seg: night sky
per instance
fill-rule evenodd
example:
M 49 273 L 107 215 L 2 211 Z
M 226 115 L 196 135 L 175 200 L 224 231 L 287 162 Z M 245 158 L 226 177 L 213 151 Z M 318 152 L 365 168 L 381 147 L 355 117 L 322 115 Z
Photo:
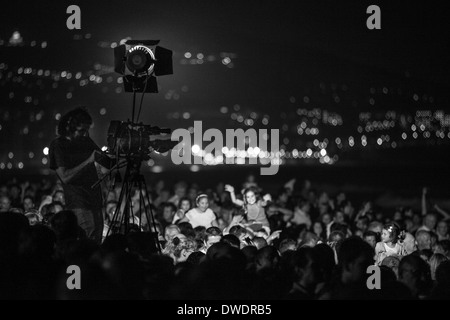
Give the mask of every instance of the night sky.
M 42 2 L 15 1 L 2 5 L 0 24 L 0 62 L 9 66 L 4 70 L 0 89 L 2 125 L 0 141 L 3 145 L 0 159 L 6 166 L 9 152 L 14 152 L 12 167 L 21 159 L 32 166 L 41 164 L 42 150 L 53 138 L 58 116 L 76 105 L 87 105 L 92 113 L 95 124 L 92 136 L 99 145 L 105 144 L 107 128 L 110 120 L 125 120 L 130 117 L 132 94 L 116 91 L 122 86 L 116 82 L 120 75 L 112 72 L 113 58 L 112 44 L 125 38 L 161 40 L 160 45 L 173 51 L 174 75 L 158 77 L 159 93 L 145 95 L 140 119 L 148 124 L 174 128 L 191 126 L 194 120 L 203 120 L 207 127 L 216 127 L 220 129 L 243 127 L 248 119 L 255 119 L 254 128 L 261 128 L 260 120 L 269 119 L 267 128 L 283 128 L 281 139 L 287 138 L 286 151 L 314 149 L 314 139 L 329 141 L 329 155 L 339 155 L 340 163 L 364 163 L 370 159 L 395 164 L 418 154 L 417 150 L 441 150 L 448 146 L 450 139 L 449 126 L 436 123 L 436 119 L 412 140 L 413 124 L 419 130 L 422 119 L 416 119 L 420 110 L 434 114 L 438 110 L 444 111 L 441 120 L 449 113 L 450 61 L 449 50 L 450 10 L 443 5 L 356 1 L 113 1 Z M 50 81 L 41 91 L 32 76 L 20 91 L 15 84 L 5 78 L 10 70 L 13 76 L 28 67 L 35 72 L 50 69 L 53 75 L 71 71 L 74 78 L 61 81 L 55 89 Z M 318 108 L 343 119 L 343 126 L 315 126 L 322 132 L 316 137 L 301 135 L 297 130 L 303 121 L 301 109 L 310 110 Z M 81 9 L 81 30 L 67 30 L 66 25 L 66 7 L 76 3 Z M 368 30 L 366 26 L 367 8 L 371 3 L 381 7 L 381 30 Z M 372 134 L 370 128 L 378 120 L 380 125 L 394 113 L 392 120 L 395 126 L 383 133 Z M 366 144 L 339 147 L 336 139 L 359 139 L 362 134 L 367 134 Z M 421 157 L 412 157 L 412 161 L 442 164 L 448 159 L 444 157 L 430 157 L 427 151 Z M 9 39 L 16 29 L 23 38 L 23 46 L 8 46 Z M 39 123 L 27 128 L 30 113 L 39 118 Z M 92 85 L 89 76 L 102 77 L 103 83 Z M 223 64 L 224 58 L 231 58 L 231 64 Z M 41 155 L 29 159 L 29 152 Z M 300 160 L 289 164 L 309 164 Z M 370 120 L 364 118 L 364 112 L 370 113 Z M 81 79 L 74 79 L 77 72 L 81 72 Z M 84 78 L 89 85 L 79 85 Z M 403 132 L 408 137 L 402 140 Z

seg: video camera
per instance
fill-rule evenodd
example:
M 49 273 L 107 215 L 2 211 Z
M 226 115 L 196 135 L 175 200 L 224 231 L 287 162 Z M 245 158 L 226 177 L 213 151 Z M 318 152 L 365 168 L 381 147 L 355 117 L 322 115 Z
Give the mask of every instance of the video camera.
M 150 153 L 154 151 L 160 153 L 164 153 L 170 150 L 179 143 L 176 141 L 171 141 L 170 138 L 171 128 L 162 128 L 155 126 L 146 125 L 141 123 L 137 124 L 127 120 L 127 122 L 114 120 L 110 124 L 108 131 L 108 136 L 107 140 L 108 146 L 108 153 L 122 157 L 139 156 L 143 159 L 150 159 Z M 160 136 L 169 135 L 169 139 L 152 139 L 152 136 Z

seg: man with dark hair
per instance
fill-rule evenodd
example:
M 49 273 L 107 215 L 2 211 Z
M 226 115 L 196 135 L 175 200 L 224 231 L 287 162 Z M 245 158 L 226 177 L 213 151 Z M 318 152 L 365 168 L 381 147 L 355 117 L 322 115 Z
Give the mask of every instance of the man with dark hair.
M 103 225 L 102 204 L 102 197 L 100 186 L 93 188 L 90 187 L 98 180 L 96 167 L 94 165 L 96 153 L 100 151 L 99 147 L 95 143 L 89 136 L 89 130 L 93 120 L 85 108 L 77 108 L 70 111 L 62 117 L 58 126 L 58 136 L 52 142 L 49 149 L 50 168 L 56 171 L 57 176 L 61 180 L 64 191 L 66 206 L 66 210 L 72 210 L 77 217 L 79 226 L 85 231 L 87 236 L 99 243 L 101 242 Z
M 240 249 L 240 241 L 236 236 L 231 234 L 226 234 L 228 235 L 224 235 L 220 240 L 222 242 L 224 242 L 228 244 L 233 247 Z
M 336 283 L 335 283 L 332 295 L 332 299 L 352 300 L 355 299 L 372 299 L 376 298 L 377 290 L 369 290 L 367 287 L 366 281 L 368 277 L 367 270 L 369 266 L 374 264 L 374 250 L 369 244 L 359 237 L 353 236 L 342 241 L 338 251 L 338 268 L 340 271 L 340 276 Z
M 421 258 L 416 255 L 413 254 L 403 257 L 399 264 L 398 276 L 399 281 L 408 287 L 413 297 L 417 299 L 422 299 L 426 297 L 429 292 L 431 281 L 431 277 L 430 268 L 428 264 Z
M 375 247 L 378 241 L 378 237 L 377 233 L 376 233 L 372 231 L 365 231 L 363 235 L 363 240 L 367 242 L 367 243 L 371 245 L 371 247 L 375 249 Z
M 318 264 L 317 252 L 311 247 L 303 247 L 295 251 L 291 259 L 291 263 L 290 267 L 293 279 L 292 287 L 287 297 L 290 300 L 311 300 L 315 298 L 315 289 L 320 279 L 320 270 Z
M 205 237 L 204 239 L 206 250 L 212 245 L 220 241 L 222 237 L 222 233 L 220 229 L 217 227 L 210 227 L 206 229 L 205 233 Z
M 169 225 L 173 222 L 175 214 L 177 210 L 176 206 L 173 203 L 169 202 L 165 202 L 163 203 L 162 203 L 160 208 L 161 212 L 159 219 L 158 219 L 161 224 L 165 227 Z

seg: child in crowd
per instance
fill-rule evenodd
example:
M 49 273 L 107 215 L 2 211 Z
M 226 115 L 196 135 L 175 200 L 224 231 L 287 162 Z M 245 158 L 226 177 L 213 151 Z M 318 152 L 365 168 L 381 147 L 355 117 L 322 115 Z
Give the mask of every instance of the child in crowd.
M 266 195 L 264 199 L 260 199 L 258 193 L 255 188 L 251 187 L 244 189 L 243 196 L 244 196 L 244 200 L 237 199 L 235 195 L 234 188 L 230 185 L 225 185 L 225 190 L 230 192 L 231 199 L 233 203 L 239 206 L 242 206 L 246 217 L 247 222 L 247 226 L 256 231 L 260 229 L 264 229 L 269 235 L 270 232 L 269 222 L 266 215 L 264 207 L 270 199 L 270 195 Z
M 198 206 L 190 210 L 186 213 L 184 218 L 178 222 L 189 222 L 194 229 L 199 226 L 203 226 L 206 228 L 213 226 L 217 227 L 218 225 L 215 214 L 212 210 L 208 208 L 209 206 L 209 200 L 207 194 L 201 194 L 196 197 L 196 205 Z
M 375 249 L 375 263 L 379 266 L 385 257 L 389 256 L 404 256 L 404 248 L 402 242 L 404 238 L 404 232 L 400 232 L 400 227 L 396 223 L 392 222 L 384 225 L 382 230 L 381 237 L 381 241 L 376 244 Z
M 173 218 L 172 224 L 175 224 L 180 221 L 185 217 L 186 212 L 188 212 L 191 208 L 192 207 L 190 199 L 188 197 L 184 197 L 180 199 L 178 205 L 178 209 Z

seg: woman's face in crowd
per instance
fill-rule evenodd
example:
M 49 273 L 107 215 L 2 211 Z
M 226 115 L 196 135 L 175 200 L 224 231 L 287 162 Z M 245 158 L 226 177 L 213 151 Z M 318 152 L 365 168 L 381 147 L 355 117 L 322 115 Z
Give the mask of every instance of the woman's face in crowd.
M 384 243 L 391 241 L 391 236 L 388 230 L 384 229 L 383 229 L 381 234 L 381 238 L 382 242 L 386 242 Z
M 205 212 L 209 205 L 209 202 L 207 198 L 205 197 L 204 197 L 200 199 L 197 204 L 198 208 L 203 212 Z
M 339 211 L 337 211 L 335 215 L 335 221 L 338 223 L 343 223 L 345 222 L 345 218 L 343 212 Z
M 254 192 L 252 191 L 248 191 L 245 196 L 246 198 L 247 203 L 250 204 L 254 204 L 256 201 L 256 196 Z
M 180 209 L 184 211 L 185 212 L 187 212 L 190 208 L 190 202 L 187 200 L 183 200 L 180 205 Z
M 441 235 L 446 235 L 448 232 L 448 226 L 446 222 L 444 221 L 440 221 L 437 226 L 437 233 L 439 233 Z
M 328 225 L 331 221 L 331 216 L 328 214 L 324 214 L 322 218 L 322 222 L 326 225 Z
M 322 225 L 319 223 L 315 223 L 313 227 L 313 230 L 316 235 L 321 235 L 321 234 L 323 231 Z
M 351 203 L 349 201 L 346 206 L 344 208 L 344 213 L 351 216 L 353 215 L 354 209 Z

